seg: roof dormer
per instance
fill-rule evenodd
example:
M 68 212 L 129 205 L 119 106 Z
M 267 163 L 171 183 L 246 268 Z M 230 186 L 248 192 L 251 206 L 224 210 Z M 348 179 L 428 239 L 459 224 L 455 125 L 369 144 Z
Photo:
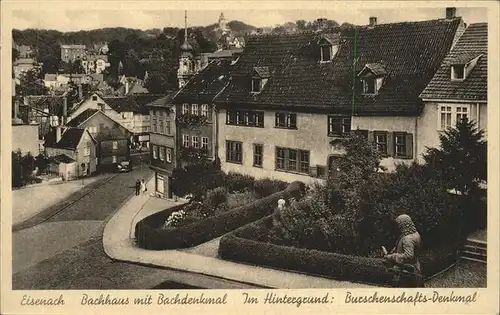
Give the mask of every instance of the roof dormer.
M 253 72 L 251 84 L 251 92 L 254 93 L 260 93 L 261 91 L 264 87 L 268 80 L 270 76 L 270 72 L 269 67 L 264 67 L 260 66 L 258 67 L 254 67 Z
M 323 34 L 319 40 L 318 43 L 320 47 L 320 61 L 321 63 L 330 62 L 337 53 L 338 51 L 339 44 L 339 40 L 340 38 L 338 34 Z
M 451 63 L 451 71 L 450 75 L 452 81 L 462 81 L 466 79 L 472 70 L 475 66 L 482 55 L 483 54 L 471 53 L 465 53 L 459 55 L 452 59 Z
M 372 95 L 377 94 L 383 83 L 385 77 L 387 73 L 384 66 L 380 63 L 370 63 L 365 65 L 365 66 L 358 75 L 361 80 L 363 84 L 363 94 Z

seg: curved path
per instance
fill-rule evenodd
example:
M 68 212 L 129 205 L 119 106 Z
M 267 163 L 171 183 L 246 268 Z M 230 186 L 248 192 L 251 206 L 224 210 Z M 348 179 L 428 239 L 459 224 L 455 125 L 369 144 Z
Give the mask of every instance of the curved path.
M 367 288 L 372 286 L 344 281 L 340 281 L 255 266 L 241 264 L 178 250 L 152 251 L 136 247 L 132 238 L 134 225 L 138 217 L 144 217 L 143 212 L 150 214 L 166 209 L 168 204 L 172 206 L 179 204 L 172 201 L 159 200 L 148 196 L 142 196 L 130 200 L 111 218 L 104 228 L 103 237 L 103 245 L 105 253 L 112 259 L 180 270 L 256 285 L 261 287 L 285 289 L 314 288 Z M 148 191 L 152 191 L 154 182 L 148 181 Z

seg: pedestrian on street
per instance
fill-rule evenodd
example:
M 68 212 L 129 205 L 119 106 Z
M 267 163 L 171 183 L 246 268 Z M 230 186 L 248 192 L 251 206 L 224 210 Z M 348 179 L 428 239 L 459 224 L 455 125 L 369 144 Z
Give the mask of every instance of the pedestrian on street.
M 137 178 L 135 185 L 135 190 L 136 196 L 140 195 L 141 187 L 141 181 L 138 179 Z
M 142 179 L 140 184 L 142 193 L 144 193 L 148 190 L 147 189 L 144 179 Z

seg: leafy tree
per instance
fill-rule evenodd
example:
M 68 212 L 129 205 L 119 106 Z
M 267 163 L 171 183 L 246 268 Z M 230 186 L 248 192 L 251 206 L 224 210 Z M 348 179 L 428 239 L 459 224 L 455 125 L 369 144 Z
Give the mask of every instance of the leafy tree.
M 35 160 L 30 152 L 23 156 L 20 150 L 15 151 L 17 152 L 12 152 L 12 187 L 22 187 L 27 184 L 32 182 L 34 177 L 33 173 L 35 162 Z
M 40 68 L 35 67 L 26 71 L 21 74 L 20 79 L 20 83 L 17 87 L 18 91 L 15 93 L 23 96 L 32 95 L 43 95 L 48 91 L 44 84 L 42 73 Z
M 185 167 L 174 169 L 172 175 L 172 190 L 175 195 L 179 196 L 183 196 L 187 194 L 193 194 L 193 200 L 202 200 L 208 190 L 209 190 L 222 185 L 223 177 L 223 173 L 216 167 L 215 163 L 205 160 L 198 163 L 186 165 Z
M 464 195 L 468 195 L 471 191 L 476 189 L 481 181 L 486 181 L 487 177 L 487 142 L 484 138 L 484 131 L 477 128 L 475 122 L 464 119 L 457 123 L 456 128 L 449 128 L 440 135 L 440 147 L 436 148 L 428 148 L 424 157 L 425 163 L 436 172 L 452 187 Z
M 144 82 L 144 86 L 150 93 L 155 94 L 165 94 L 166 92 L 171 86 L 172 85 L 168 80 L 167 74 L 164 73 L 159 71 L 152 71 L 148 72 L 148 77 L 145 83 Z
M 20 55 L 20 52 L 14 48 L 12 48 L 12 60 L 13 62 L 18 59 L 19 59 Z
M 42 70 L 43 74 L 50 73 L 48 74 L 53 74 L 58 72 L 59 68 L 59 64 L 61 63 L 60 58 L 53 55 L 47 55 L 42 59 L 43 67 L 42 65 Z
M 295 24 L 297 25 L 297 29 L 300 31 L 302 31 L 306 30 L 307 24 L 308 23 L 304 20 L 297 20 Z

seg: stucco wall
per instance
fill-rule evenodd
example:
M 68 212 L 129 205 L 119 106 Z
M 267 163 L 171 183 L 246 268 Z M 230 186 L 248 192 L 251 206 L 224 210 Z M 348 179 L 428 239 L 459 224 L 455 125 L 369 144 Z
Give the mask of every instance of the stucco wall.
M 17 151 L 19 148 L 23 154 L 30 152 L 33 156 L 37 156 L 39 153 L 38 127 L 39 125 L 12 125 L 12 151 Z
M 422 156 L 425 152 L 427 147 L 438 147 L 440 143 L 439 138 L 439 127 L 438 107 L 441 105 L 455 106 L 466 105 L 470 105 L 470 114 L 469 119 L 478 122 L 479 129 L 487 130 L 487 104 L 483 103 L 479 104 L 479 117 L 478 114 L 478 103 L 437 102 L 426 102 L 422 113 L 418 120 L 418 125 L 417 130 L 418 134 L 417 138 L 417 147 L 418 161 L 423 162 Z
M 334 149 L 329 142 L 335 138 L 327 136 L 327 114 L 297 113 L 297 129 L 285 129 L 275 128 L 275 111 L 264 111 L 264 128 L 240 126 L 226 125 L 226 109 L 220 109 L 218 116 L 218 143 L 222 169 L 227 172 L 233 171 L 254 176 L 260 178 L 269 177 L 289 181 L 299 180 L 310 184 L 318 179 L 307 175 L 275 171 L 275 151 L 276 146 L 310 151 L 310 167 L 318 165 L 326 167 L 329 154 L 342 154 L 342 151 Z M 226 140 L 239 141 L 243 142 L 242 164 L 226 162 Z M 263 168 L 253 166 L 253 143 L 263 145 Z
M 413 152 L 416 152 L 415 148 L 416 142 L 416 117 L 403 117 L 395 116 L 397 117 L 385 116 L 374 116 L 366 117 L 352 116 L 352 130 L 358 129 L 372 131 L 401 132 L 405 132 L 413 134 Z M 384 167 L 389 171 L 393 171 L 396 164 L 404 163 L 408 164 L 414 160 L 406 159 L 396 159 L 392 157 L 381 159 L 380 165 Z

